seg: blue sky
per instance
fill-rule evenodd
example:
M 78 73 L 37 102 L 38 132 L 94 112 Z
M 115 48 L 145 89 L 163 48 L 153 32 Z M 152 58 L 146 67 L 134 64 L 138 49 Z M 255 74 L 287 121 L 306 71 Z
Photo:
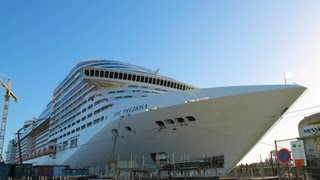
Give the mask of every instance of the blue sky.
M 12 78 L 14 91 L 20 98 L 19 104 L 11 101 L 10 105 L 5 144 L 14 137 L 13 133 L 22 126 L 23 122 L 39 115 L 51 98 L 53 90 L 56 86 L 69 72 L 76 63 L 87 58 L 102 58 L 123 61 L 153 69 L 159 69 L 160 73 L 200 87 L 207 87 L 264 84 L 284 84 L 283 73 L 290 71 L 293 75 L 287 80 L 307 86 L 309 90 L 303 98 L 297 105 L 297 109 L 319 105 L 319 95 L 320 40 L 320 1 L 300 1 L 288 0 L 278 1 L 274 0 L 266 1 L 204 1 L 178 0 L 170 1 L 166 0 L 158 1 L 107 1 L 103 0 L 89 1 L 72 0 L 64 1 L 0 1 L 0 72 Z M 285 119 L 278 124 L 264 142 L 272 144 L 273 139 L 278 139 L 298 136 L 297 124 L 304 116 L 294 118 Z M 259 153 L 266 154 L 261 149 L 273 148 L 260 144 L 250 153 L 254 160 Z M 280 129 L 285 127 L 290 127 L 287 132 Z M 0 93 L 4 94 L 4 90 L 0 89 Z M 302 112 L 305 116 L 309 112 Z M 0 99 L 1 107 L 3 99 Z

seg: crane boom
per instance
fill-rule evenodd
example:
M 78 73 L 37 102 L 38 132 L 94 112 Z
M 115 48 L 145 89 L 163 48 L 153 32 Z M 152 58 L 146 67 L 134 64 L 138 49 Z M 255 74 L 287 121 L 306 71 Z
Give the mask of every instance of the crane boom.
M 12 92 L 10 88 L 11 88 L 11 81 L 12 80 L 8 79 L 8 85 L 6 85 L 0 78 L 0 82 L 5 89 L 6 91 L 4 102 L 4 106 L 3 111 L 1 124 L 0 131 L 0 156 L 2 163 L 3 161 L 2 155 L 3 149 L 4 141 L 6 126 L 7 118 L 8 114 L 8 110 L 10 97 L 13 97 L 17 103 L 18 99 L 18 97 Z

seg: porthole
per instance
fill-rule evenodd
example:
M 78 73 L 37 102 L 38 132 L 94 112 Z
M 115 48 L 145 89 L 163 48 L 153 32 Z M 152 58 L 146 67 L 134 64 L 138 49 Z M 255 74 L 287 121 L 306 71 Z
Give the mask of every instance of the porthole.
M 129 126 L 126 126 L 125 129 L 127 131 L 131 131 L 133 129 Z

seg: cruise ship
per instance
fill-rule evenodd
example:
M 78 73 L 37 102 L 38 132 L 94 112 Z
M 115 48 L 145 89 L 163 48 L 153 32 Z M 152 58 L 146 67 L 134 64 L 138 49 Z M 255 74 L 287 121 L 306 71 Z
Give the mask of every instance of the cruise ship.
M 108 161 L 115 160 L 135 160 L 141 166 L 166 162 L 176 162 L 196 159 L 200 157 L 210 157 L 219 161 L 218 168 L 222 170 L 228 170 L 235 166 L 242 158 L 267 132 L 287 111 L 304 92 L 306 88 L 299 85 L 267 85 L 199 88 L 177 80 L 161 75 L 156 71 L 127 63 L 110 60 L 86 60 L 78 63 L 58 86 L 54 89 L 52 99 L 39 117 L 25 122 L 24 126 L 20 130 L 18 142 L 20 147 L 13 161 L 21 161 L 38 165 L 69 165 L 74 168 L 105 167 Z

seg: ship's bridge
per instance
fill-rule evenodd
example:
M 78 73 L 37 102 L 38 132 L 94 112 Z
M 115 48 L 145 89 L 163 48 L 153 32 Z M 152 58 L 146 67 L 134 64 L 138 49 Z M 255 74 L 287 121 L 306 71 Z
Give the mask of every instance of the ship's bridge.
M 82 74 L 85 80 L 90 83 L 96 85 L 94 86 L 102 87 L 117 86 L 127 84 L 139 84 L 143 83 L 147 85 L 155 85 L 178 90 L 187 90 L 194 89 L 196 88 L 192 86 L 184 83 L 179 82 L 170 78 L 165 77 L 155 74 L 144 73 L 134 72 L 121 71 L 113 69 L 98 68 L 92 67 L 82 68 Z

